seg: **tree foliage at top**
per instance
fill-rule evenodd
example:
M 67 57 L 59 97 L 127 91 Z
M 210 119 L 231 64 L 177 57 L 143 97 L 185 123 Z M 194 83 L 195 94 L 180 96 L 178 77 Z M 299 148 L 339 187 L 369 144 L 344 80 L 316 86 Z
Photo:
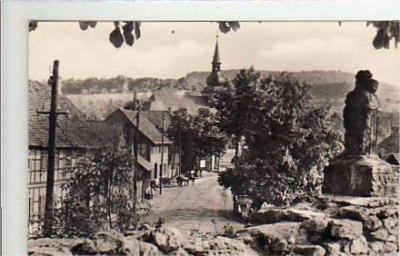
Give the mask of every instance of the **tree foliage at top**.
M 114 21 L 114 27 L 109 36 L 109 41 L 114 47 L 119 48 L 123 45 L 124 41 L 128 46 L 132 46 L 136 40 L 140 38 L 141 34 L 141 21 Z M 400 40 L 400 36 L 399 31 L 400 25 L 399 21 L 367 21 L 367 27 L 370 24 L 377 28 L 377 32 L 372 42 L 375 49 L 379 49 L 383 48 L 388 49 L 390 48 L 390 42 L 393 38 L 397 49 L 397 44 Z M 236 31 L 240 29 L 240 22 L 236 21 L 218 21 L 218 27 L 221 32 L 225 34 L 231 31 Z M 86 30 L 89 28 L 95 28 L 98 22 L 94 21 L 79 21 L 79 26 L 81 30 Z M 29 32 L 34 31 L 38 25 L 38 21 L 29 21 Z M 342 23 L 339 20 L 339 25 Z
M 227 140 L 225 133 L 220 132 L 218 119 L 209 109 L 205 108 L 204 109 L 200 109 L 196 115 L 190 115 L 185 108 L 175 111 L 171 117 L 171 124 L 167 132 L 169 138 L 173 139 L 175 145 L 181 145 L 182 158 L 182 173 L 184 173 L 194 169 L 198 166 L 200 159 L 212 156 L 221 156 L 225 151 Z
M 261 77 L 260 73 L 251 68 L 239 73 L 235 79 L 215 96 L 215 105 L 222 127 L 230 134 L 245 137 L 246 150 L 241 158 L 235 161 L 235 168 L 221 174 L 219 180 L 221 185 L 231 188 L 234 194 L 241 195 L 247 195 L 255 201 L 272 203 L 276 205 L 283 205 L 293 203 L 311 198 L 320 191 L 322 171 L 328 160 L 340 152 L 342 148 L 339 135 L 332 130 L 328 108 L 315 106 L 311 104 L 310 86 L 300 82 L 292 76 L 284 73 L 274 77 Z
M 373 40 L 373 46 L 377 49 L 383 49 L 381 48 L 389 49 L 390 47 L 390 42 L 393 38 L 395 45 L 397 49 L 397 45 L 400 40 L 400 32 L 399 34 L 400 26 L 400 22 L 398 21 L 369 21 L 368 20 L 367 25 L 368 27 L 371 23 L 376 29 L 377 27 L 377 33 Z

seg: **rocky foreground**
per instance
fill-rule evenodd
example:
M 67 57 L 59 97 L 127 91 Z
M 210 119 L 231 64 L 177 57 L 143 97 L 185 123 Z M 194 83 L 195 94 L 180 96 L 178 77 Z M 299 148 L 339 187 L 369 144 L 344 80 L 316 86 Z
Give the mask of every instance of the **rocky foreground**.
M 315 204 L 300 204 L 296 206 L 287 208 L 266 208 L 249 216 L 253 226 L 238 230 L 232 238 L 209 235 L 200 235 L 184 238 L 177 229 L 168 227 L 157 228 L 148 226 L 144 226 L 143 230 L 133 232 L 123 235 L 111 230 L 97 233 L 86 239 L 38 239 L 29 241 L 29 255 L 130 255 L 134 256 L 171 255 L 310 255 L 318 256 L 329 255 L 379 255 L 390 254 L 397 255 L 399 251 L 399 204 L 397 198 L 357 197 L 337 197 L 324 196 Z

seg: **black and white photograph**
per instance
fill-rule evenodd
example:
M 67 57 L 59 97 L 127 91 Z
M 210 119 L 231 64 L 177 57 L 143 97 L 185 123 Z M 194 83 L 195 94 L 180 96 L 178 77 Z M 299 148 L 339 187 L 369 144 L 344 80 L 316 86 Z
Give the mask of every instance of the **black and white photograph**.
M 399 255 L 399 165 L 400 45 L 399 20 L 329 21 L 162 21 L 118 20 L 32 21 L 28 33 L 29 109 L 27 209 L 28 255 L 195 255 Z

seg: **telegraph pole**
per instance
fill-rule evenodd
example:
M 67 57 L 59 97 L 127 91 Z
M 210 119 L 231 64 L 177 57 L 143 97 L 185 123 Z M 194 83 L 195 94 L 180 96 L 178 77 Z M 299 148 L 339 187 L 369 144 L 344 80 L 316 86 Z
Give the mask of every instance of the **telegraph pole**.
M 57 114 L 58 88 L 58 81 L 59 61 L 55 60 L 53 64 L 53 73 L 49 80 L 49 83 L 51 87 L 51 101 L 49 117 L 49 126 L 48 149 L 48 164 L 46 184 L 46 195 L 45 208 L 44 231 L 44 235 L 49 238 L 52 234 L 53 213 L 54 179 L 55 157 L 56 128 L 57 120 Z
M 160 192 L 159 190 L 160 195 L 162 194 L 163 176 L 163 164 L 164 146 L 164 120 L 165 116 L 164 115 L 164 111 L 162 111 L 161 122 L 161 132 L 162 136 L 161 141 L 161 158 L 160 175 Z
M 139 128 L 140 120 L 140 106 L 139 102 L 136 97 L 136 92 L 134 92 L 134 98 L 136 113 L 136 128 L 135 132 L 134 149 L 134 156 L 136 163 L 134 170 L 134 179 L 133 184 L 135 203 L 137 200 L 137 169 L 138 165 L 139 145 L 139 132 L 140 126 Z
M 53 71 L 50 77 L 48 82 L 51 87 L 51 97 L 50 112 L 38 111 L 37 110 L 38 114 L 49 114 L 49 124 L 48 147 L 48 159 L 47 168 L 46 191 L 45 211 L 44 228 L 44 235 L 47 237 L 51 237 L 52 233 L 53 219 L 53 211 L 54 203 L 53 205 L 54 197 L 54 179 L 55 157 L 56 132 L 57 118 L 58 85 L 59 73 L 59 61 L 55 60 L 53 64 Z
M 182 152 L 181 151 L 181 124 L 179 119 L 178 127 L 179 131 L 178 130 L 179 140 L 179 177 L 181 174 L 181 169 L 182 165 L 181 156 Z

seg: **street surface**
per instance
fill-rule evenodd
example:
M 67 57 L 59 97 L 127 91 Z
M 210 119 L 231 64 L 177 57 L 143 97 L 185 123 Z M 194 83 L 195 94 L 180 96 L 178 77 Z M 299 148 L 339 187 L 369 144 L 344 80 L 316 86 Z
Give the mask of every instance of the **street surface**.
M 218 232 L 223 232 L 223 226 L 229 224 L 236 228 L 242 228 L 243 224 L 237 222 L 231 215 L 233 205 L 232 196 L 230 190 L 224 190 L 223 187 L 219 186 L 217 181 L 218 175 L 214 173 L 203 172 L 203 177 L 196 180 L 193 186 L 191 182 L 189 186 L 177 187 L 164 187 L 160 196 L 158 192 L 150 202 L 152 206 L 152 214 L 146 219 L 150 222 L 156 222 L 160 216 L 165 220 L 164 226 L 177 228 L 185 237 L 189 237 L 192 231 L 197 229 L 199 233 L 203 233 L 211 232 L 212 235 Z M 215 220 L 215 226 L 212 220 Z

